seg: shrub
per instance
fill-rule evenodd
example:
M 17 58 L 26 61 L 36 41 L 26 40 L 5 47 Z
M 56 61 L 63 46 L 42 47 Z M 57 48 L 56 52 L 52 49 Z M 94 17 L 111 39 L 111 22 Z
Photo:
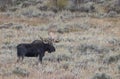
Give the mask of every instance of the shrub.
M 44 56 L 43 60 L 48 61 L 54 62 L 58 60 L 57 59 L 54 55 L 50 54 L 52 55 Z
M 112 79 L 110 76 L 104 73 L 96 73 L 94 77 L 91 79 Z
M 109 48 L 101 46 L 99 46 L 92 44 L 80 44 L 82 45 L 78 47 L 78 51 L 79 50 L 83 53 L 87 53 L 87 51 L 95 52 L 99 54 L 100 53 L 105 53 L 103 52 L 108 53 L 109 52 Z
M 25 76 L 29 76 L 30 73 L 25 69 L 24 69 L 17 67 L 13 70 L 13 72 L 14 74 L 25 77 Z
M 44 73 L 51 73 L 55 72 L 55 67 L 51 66 L 53 67 L 47 66 L 46 66 L 44 70 L 43 69 Z
M 64 63 L 63 65 L 62 63 L 62 68 L 66 70 L 68 69 L 70 64 L 68 63 Z
M 12 5 L 12 0 L 0 0 L 0 11 L 6 11 L 9 6 Z
M 117 12 L 115 11 L 110 11 L 108 14 L 109 17 L 113 17 L 117 15 Z
M 65 54 L 61 54 L 57 56 L 57 60 L 60 61 L 67 61 L 71 60 L 71 55 L 68 53 L 63 53 Z
M 120 64 L 118 64 L 118 71 L 120 74 Z
M 68 0 L 52 0 L 47 2 L 47 6 L 54 11 L 55 10 L 60 10 L 65 9 L 65 8 L 68 4 Z
M 18 5 L 25 1 L 28 1 L 26 0 L 14 0 L 14 5 Z
M 78 9 L 78 11 L 85 12 L 94 12 L 95 11 L 95 7 L 93 2 L 89 2 L 84 4 L 83 5 L 82 3 Z
M 64 9 L 65 7 L 66 5 L 67 7 L 68 1 L 69 0 L 57 0 L 57 7 L 60 9 Z
M 112 56 L 108 56 L 104 61 L 105 63 L 110 64 L 114 62 L 118 62 L 120 59 L 120 54 Z

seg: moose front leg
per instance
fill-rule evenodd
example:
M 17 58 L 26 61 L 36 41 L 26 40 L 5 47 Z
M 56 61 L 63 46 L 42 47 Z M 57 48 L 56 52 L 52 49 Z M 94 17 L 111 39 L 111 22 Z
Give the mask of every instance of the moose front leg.
M 39 61 L 42 65 L 43 56 L 44 58 L 44 53 L 40 53 L 39 56 Z
M 42 56 L 39 55 L 39 61 L 42 65 Z

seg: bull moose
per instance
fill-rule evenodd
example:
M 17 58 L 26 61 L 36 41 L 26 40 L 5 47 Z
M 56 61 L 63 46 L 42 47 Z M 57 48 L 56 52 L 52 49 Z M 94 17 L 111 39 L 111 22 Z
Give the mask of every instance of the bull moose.
M 21 61 L 19 60 L 23 61 L 24 57 L 39 57 L 39 62 L 43 63 L 42 62 L 42 58 L 44 57 L 46 50 L 48 53 L 55 52 L 55 48 L 51 40 L 45 40 L 41 39 L 43 40 L 36 40 L 31 43 L 22 43 L 17 46 L 17 54 L 18 58 L 17 62 Z

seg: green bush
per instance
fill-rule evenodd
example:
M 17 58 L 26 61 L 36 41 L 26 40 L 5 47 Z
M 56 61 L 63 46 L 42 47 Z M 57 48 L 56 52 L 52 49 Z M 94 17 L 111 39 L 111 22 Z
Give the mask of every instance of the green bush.
M 51 0 L 47 2 L 47 5 L 49 8 L 61 10 L 65 8 L 68 4 L 68 0 Z
M 67 6 L 68 2 L 68 0 L 57 0 L 57 6 L 59 9 L 63 9 Z

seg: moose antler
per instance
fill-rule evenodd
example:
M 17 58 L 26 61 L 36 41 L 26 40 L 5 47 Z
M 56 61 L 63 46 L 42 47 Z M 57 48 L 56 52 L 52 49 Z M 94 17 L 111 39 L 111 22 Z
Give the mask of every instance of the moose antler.
M 53 41 L 52 42 L 58 43 L 60 41 L 59 38 L 57 31 L 57 30 L 56 26 L 52 26 L 48 28 L 48 31 L 49 39 Z

